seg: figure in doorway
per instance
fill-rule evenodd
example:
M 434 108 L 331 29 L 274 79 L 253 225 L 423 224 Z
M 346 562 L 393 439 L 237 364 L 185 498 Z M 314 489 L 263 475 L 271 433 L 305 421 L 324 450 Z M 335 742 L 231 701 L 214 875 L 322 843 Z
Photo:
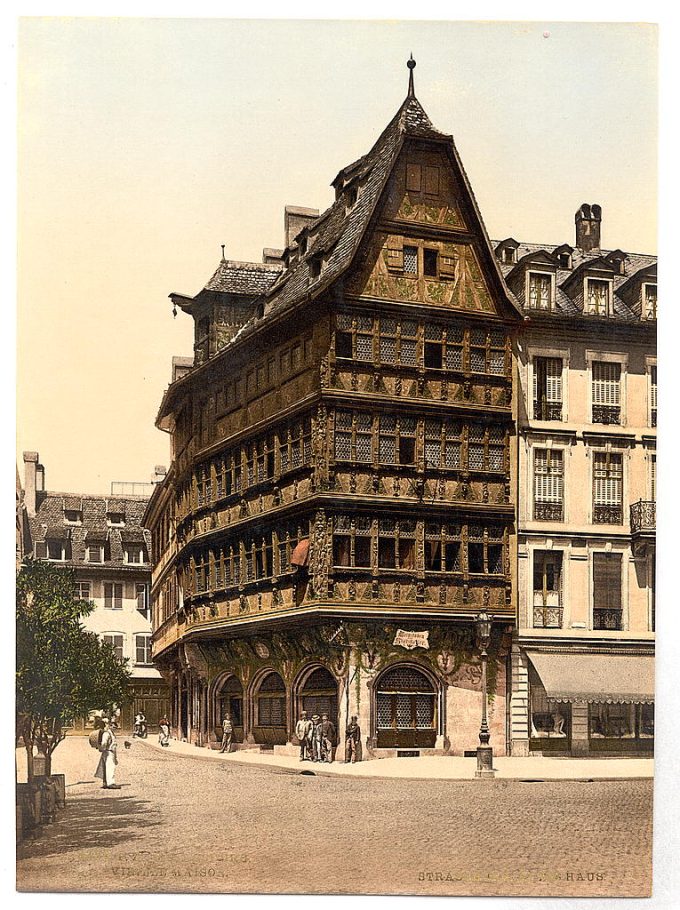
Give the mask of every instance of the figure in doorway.
M 558 707 L 556 707 L 552 715 L 553 723 L 553 735 L 558 736 L 565 736 L 564 728 L 565 720 Z
M 349 724 L 346 730 L 345 743 L 345 763 L 354 763 L 361 760 L 361 731 L 358 722 L 357 716 L 352 716 Z
M 307 718 L 307 712 L 303 710 L 300 717 L 296 725 L 296 736 L 299 741 L 300 747 L 300 761 L 312 760 L 312 743 L 313 725 L 312 721 Z

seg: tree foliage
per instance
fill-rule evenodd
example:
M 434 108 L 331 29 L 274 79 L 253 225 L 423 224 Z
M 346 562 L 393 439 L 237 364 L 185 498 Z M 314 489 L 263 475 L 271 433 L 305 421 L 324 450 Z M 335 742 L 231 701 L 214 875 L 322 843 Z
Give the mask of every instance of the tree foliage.
M 51 754 L 65 736 L 65 726 L 97 709 L 108 709 L 124 701 L 130 674 L 125 662 L 117 658 L 112 647 L 84 628 L 81 619 L 93 611 L 95 604 L 75 598 L 75 577 L 72 570 L 45 562 L 26 559 L 17 577 L 16 624 L 17 659 L 17 705 L 18 733 L 23 738 L 28 757 L 29 779 L 33 777 L 33 749 L 46 756 L 46 773 L 50 774 Z

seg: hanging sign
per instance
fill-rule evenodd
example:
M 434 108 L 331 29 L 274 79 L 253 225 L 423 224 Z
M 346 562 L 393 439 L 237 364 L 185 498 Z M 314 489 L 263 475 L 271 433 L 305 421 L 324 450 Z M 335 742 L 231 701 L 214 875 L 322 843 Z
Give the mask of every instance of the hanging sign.
M 397 645 L 409 650 L 412 650 L 418 647 L 425 649 L 429 649 L 429 631 L 409 631 L 398 629 L 393 644 Z

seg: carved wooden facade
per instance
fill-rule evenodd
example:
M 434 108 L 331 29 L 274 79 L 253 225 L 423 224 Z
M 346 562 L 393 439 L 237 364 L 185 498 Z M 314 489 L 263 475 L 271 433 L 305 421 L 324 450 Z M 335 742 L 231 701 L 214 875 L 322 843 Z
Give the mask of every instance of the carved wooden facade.
M 244 664 L 233 649 L 279 628 L 284 636 L 312 635 L 323 621 L 399 622 L 402 628 L 468 630 L 477 613 L 486 608 L 504 629 L 514 618 L 514 480 L 515 464 L 513 335 L 519 322 L 519 313 L 502 280 L 451 138 L 435 131 L 412 93 L 369 154 L 336 177 L 336 203 L 306 227 L 283 255 L 285 266 L 265 293 L 251 299 L 251 314 L 223 349 L 197 359 L 193 370 L 170 387 L 161 406 L 158 425 L 172 433 L 174 460 L 170 481 L 151 503 L 147 519 L 152 527 L 173 526 L 161 541 L 172 555 L 157 554 L 163 568 L 154 575 L 154 602 L 167 604 L 176 588 L 175 610 L 156 607 L 154 656 L 176 679 L 176 694 L 185 691 L 185 644 L 202 641 L 223 668 Z M 197 345 L 216 335 L 200 297 L 176 299 L 196 319 Z M 357 632 L 342 673 L 333 666 L 339 684 L 348 686 L 349 667 L 368 661 Z M 428 670 L 445 687 L 449 664 L 442 654 Z M 217 307 L 212 288 L 212 312 L 235 312 L 229 292 Z M 287 687 L 291 670 L 282 656 L 275 669 Z M 220 282 L 227 288 L 230 264 L 222 263 Z M 245 672 L 240 680 L 246 694 L 252 681 Z

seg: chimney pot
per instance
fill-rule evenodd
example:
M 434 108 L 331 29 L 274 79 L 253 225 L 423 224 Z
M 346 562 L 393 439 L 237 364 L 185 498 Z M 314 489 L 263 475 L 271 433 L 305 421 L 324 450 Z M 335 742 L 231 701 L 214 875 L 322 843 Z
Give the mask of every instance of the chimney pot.
M 575 215 L 576 235 L 576 247 L 583 252 L 589 252 L 593 250 L 599 250 L 601 243 L 601 225 L 602 211 L 600 206 L 596 204 L 590 205 L 584 202 L 577 211 Z

